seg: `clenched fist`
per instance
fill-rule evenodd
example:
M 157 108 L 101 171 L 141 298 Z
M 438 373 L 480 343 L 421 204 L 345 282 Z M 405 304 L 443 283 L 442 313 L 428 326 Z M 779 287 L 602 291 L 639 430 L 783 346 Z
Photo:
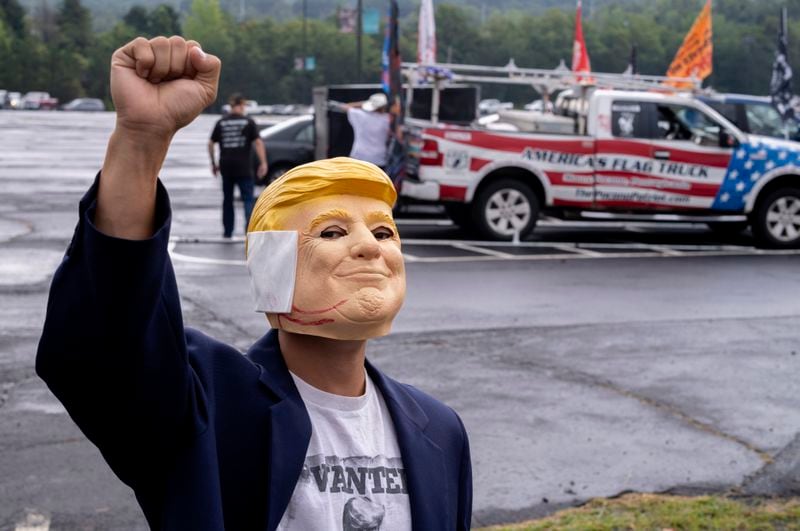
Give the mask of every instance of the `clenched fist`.
M 204 52 L 196 41 L 187 41 L 177 35 L 169 38 L 159 37 L 149 40 L 139 37 L 115 51 L 111 61 L 111 94 L 117 111 L 117 128 L 153 134 L 165 138 L 170 138 L 174 132 L 191 122 L 199 113 L 216 99 L 221 64 L 219 59 Z
M 111 92 L 117 114 L 116 126 L 110 138 L 99 182 L 96 213 L 94 221 L 98 229 L 108 235 L 128 239 L 144 239 L 153 235 L 157 179 L 174 133 L 192 121 L 205 108 L 215 101 L 221 66 L 220 59 L 203 52 L 198 43 L 174 36 L 169 38 L 159 37 L 149 40 L 139 37 L 114 52 L 111 62 Z

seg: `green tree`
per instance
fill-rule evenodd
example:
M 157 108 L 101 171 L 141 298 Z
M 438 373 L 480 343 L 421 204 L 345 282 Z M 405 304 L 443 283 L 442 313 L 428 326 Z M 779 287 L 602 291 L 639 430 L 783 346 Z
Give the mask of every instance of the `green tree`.
M 123 18 L 123 22 L 142 35 L 150 35 L 150 22 L 148 13 L 146 8 L 139 5 L 134 5 L 130 9 Z
M 82 5 L 81 0 L 64 0 L 56 18 L 56 22 L 60 36 L 61 44 L 80 54 L 85 54 L 91 45 L 93 40 L 93 36 L 90 11 Z
M 25 22 L 25 11 L 17 0 L 0 0 L 0 18 L 5 24 L 8 30 L 17 38 L 23 38 L 27 30 Z
M 13 33 L 9 25 L 6 24 L 4 18 L 0 17 L 0 86 L 7 87 L 12 86 L 10 81 L 15 65 L 11 63 L 14 61 L 12 54 Z M 6 102 L 0 101 L 0 107 Z
M 438 4 L 435 9 L 438 61 L 443 62 L 450 58 L 452 62 L 473 64 L 479 62 L 484 46 L 479 31 L 479 19 L 476 11 L 449 4 Z
M 220 57 L 223 61 L 229 57 L 233 49 L 234 44 L 230 29 L 230 24 L 220 7 L 219 0 L 192 0 L 191 10 L 185 21 L 184 28 L 185 36 L 201 43 L 204 49 Z
M 149 31 L 151 35 L 179 35 L 182 33 L 179 13 L 171 6 L 163 4 L 154 8 L 148 16 Z

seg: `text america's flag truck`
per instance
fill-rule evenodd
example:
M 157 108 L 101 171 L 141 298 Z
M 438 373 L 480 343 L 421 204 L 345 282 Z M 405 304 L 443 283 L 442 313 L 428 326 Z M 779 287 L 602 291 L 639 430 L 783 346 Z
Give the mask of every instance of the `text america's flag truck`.
M 556 115 L 518 111 L 501 112 L 495 123 L 465 127 L 438 123 L 434 112 L 430 121 L 409 120 L 408 136 L 418 149 L 416 166 L 402 185 L 402 196 L 442 203 L 455 223 L 473 228 L 489 239 L 511 239 L 516 232 L 522 238 L 533 230 L 541 211 L 560 217 L 590 212 L 619 217 L 703 221 L 718 230 L 744 230 L 749 224 L 760 245 L 782 248 L 800 248 L 800 143 L 747 134 L 687 91 L 665 92 L 662 78 L 655 76 L 625 76 L 593 73 L 593 87 L 584 85 L 563 91 L 556 101 Z M 450 80 L 529 84 L 545 95 L 563 87 L 572 73 L 553 70 L 520 69 L 512 65 L 500 68 L 459 65 L 436 65 L 435 72 L 450 72 L 433 80 L 440 87 Z

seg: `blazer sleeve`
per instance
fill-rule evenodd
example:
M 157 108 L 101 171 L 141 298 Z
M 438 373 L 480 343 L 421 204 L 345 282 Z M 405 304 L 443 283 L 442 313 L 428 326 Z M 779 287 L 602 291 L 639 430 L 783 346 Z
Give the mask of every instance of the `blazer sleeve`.
M 463 448 L 461 454 L 461 458 L 459 478 L 458 501 L 458 518 L 457 527 L 458 531 L 467 531 L 471 529 L 472 511 L 472 474 L 470 449 L 468 437 L 466 430 L 460 418 L 456 415 L 459 422 L 462 433 L 463 441 Z
M 96 444 L 117 475 L 131 487 L 144 472 L 161 466 L 179 446 L 205 429 L 208 419 L 204 390 L 188 361 L 178 290 L 167 250 L 171 215 L 168 196 L 163 186 L 158 182 L 155 234 L 147 240 L 135 241 L 110 237 L 98 231 L 93 223 L 96 201 L 98 178 L 79 204 L 80 218 L 71 243 L 52 281 L 44 326 L 36 358 L 36 370 L 87 437 Z

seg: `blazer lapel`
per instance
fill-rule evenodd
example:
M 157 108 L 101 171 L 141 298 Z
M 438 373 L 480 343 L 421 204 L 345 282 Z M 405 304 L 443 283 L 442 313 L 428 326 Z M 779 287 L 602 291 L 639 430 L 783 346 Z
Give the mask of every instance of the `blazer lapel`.
M 371 377 L 383 395 L 393 421 L 403 461 L 409 493 L 412 517 L 413 530 L 445 530 L 453 528 L 454 516 L 450 514 L 449 493 L 446 478 L 446 468 L 442 450 L 423 433 L 430 420 L 410 394 L 398 383 L 385 376 L 367 361 L 367 369 Z
M 262 367 L 259 379 L 269 392 L 277 398 L 276 402 L 270 409 L 270 421 L 271 425 L 269 447 L 269 497 L 267 521 L 267 530 L 274 530 L 278 525 L 289 503 L 298 479 L 301 474 L 311 434 L 311 423 L 301 398 L 294 385 L 279 348 L 276 331 L 272 330 L 254 345 L 248 354 L 251 359 Z

